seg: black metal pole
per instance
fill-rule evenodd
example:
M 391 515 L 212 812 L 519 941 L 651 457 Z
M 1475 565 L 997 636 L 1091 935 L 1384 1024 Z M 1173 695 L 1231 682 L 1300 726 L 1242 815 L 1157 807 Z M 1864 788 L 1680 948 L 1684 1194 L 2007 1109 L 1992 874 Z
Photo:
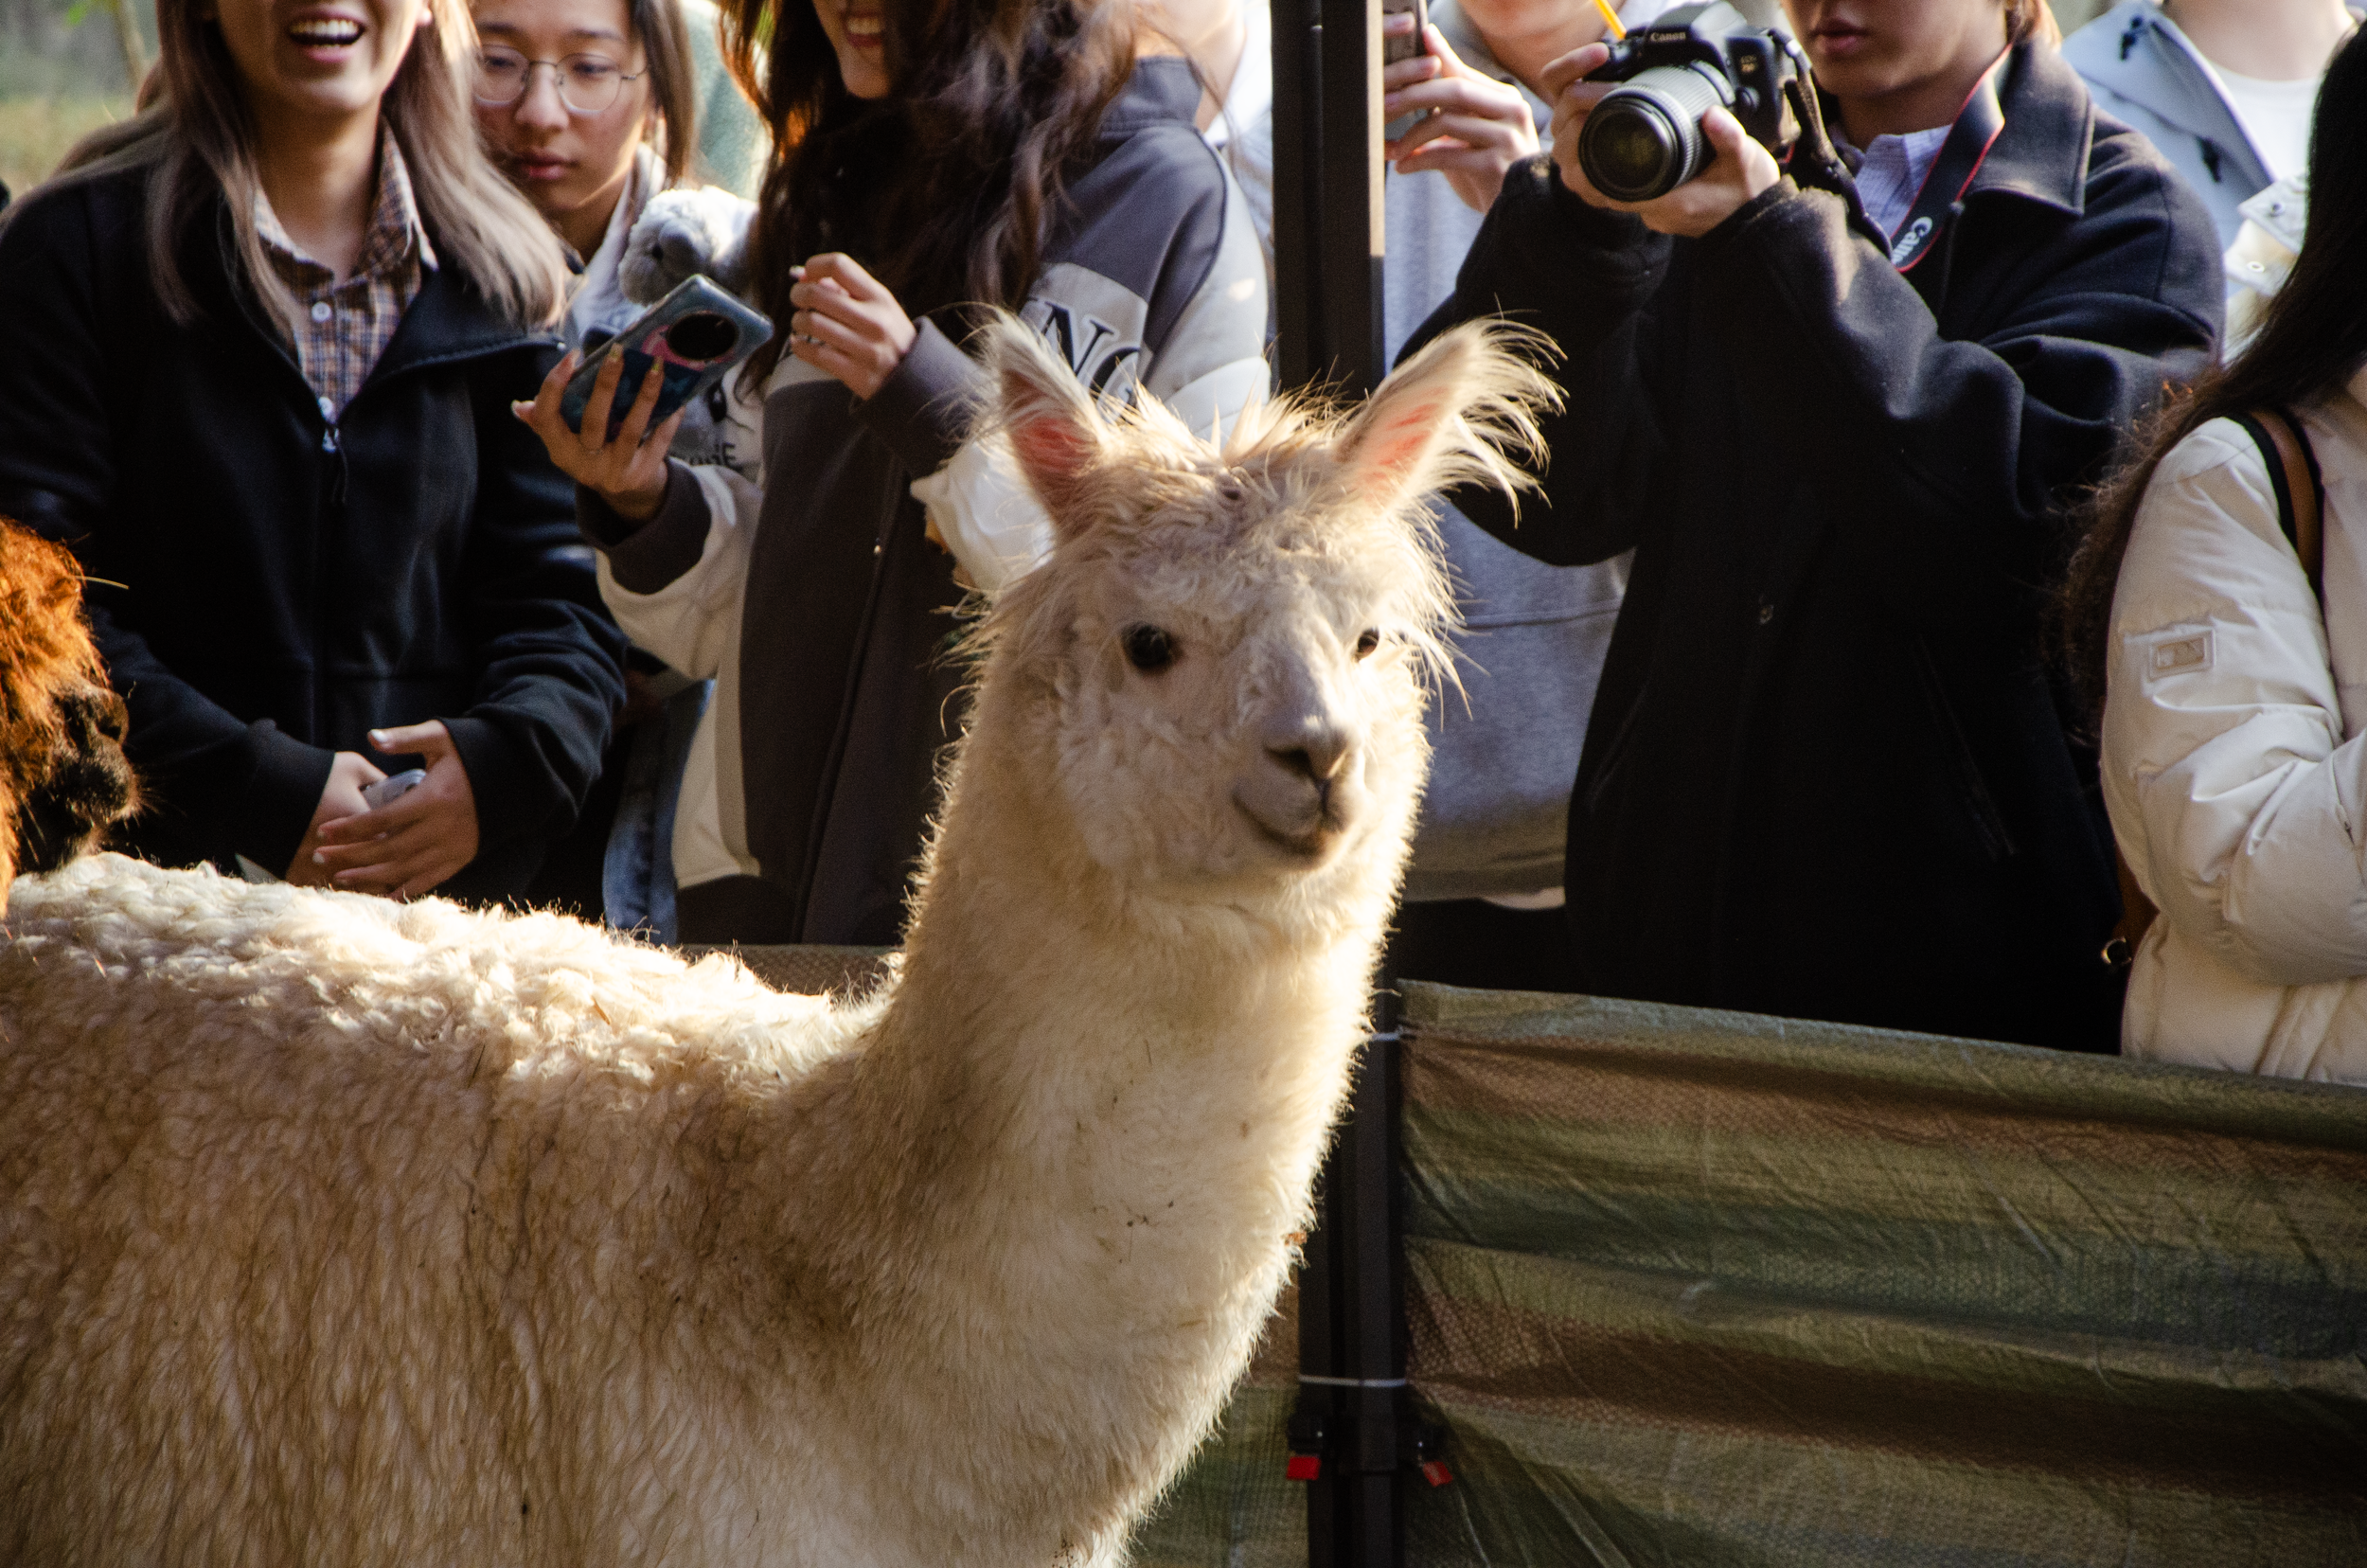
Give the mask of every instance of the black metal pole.
M 1397 1197 L 1395 996 L 1385 991 L 1376 1002 L 1376 1032 L 1357 1063 L 1347 1115 L 1319 1180 L 1316 1228 L 1308 1240 L 1299 1284 L 1301 1390 L 1290 1446 L 1315 1472 L 1308 1487 L 1309 1568 L 1402 1568 L 1402 1481 L 1411 1440 L 1407 1425 Z M 1286 388 L 1320 384 L 1351 398 L 1370 391 L 1384 375 L 1379 0 L 1274 0 L 1272 10 L 1277 367 Z
M 1321 226 L 1322 147 L 1321 0 L 1272 0 L 1271 14 L 1273 85 L 1275 306 L 1279 380 L 1285 387 L 1299 388 L 1317 381 L 1328 357 L 1320 341 L 1317 278 Z
M 1382 234 L 1379 94 L 1379 14 L 1377 0 L 1276 0 L 1272 11 L 1274 85 L 1276 312 L 1280 380 L 1288 387 L 1325 383 L 1350 397 L 1368 392 L 1384 374 L 1381 303 Z
M 1293 1452 L 1321 1460 L 1308 1486 L 1309 1568 L 1397 1568 L 1403 1561 L 1403 1493 L 1414 1436 L 1406 1382 L 1397 1170 L 1397 1053 L 1392 993 L 1376 999 L 1377 1031 L 1359 1056 L 1346 1115 L 1319 1184 L 1316 1230 L 1309 1237 L 1300 1275 L 1300 1392 L 1290 1435 Z
M 1353 1472 L 1347 1483 L 1345 1562 L 1360 1568 L 1399 1568 L 1404 1559 L 1402 1513 L 1410 1437 L 1410 1407 L 1406 1386 L 1397 1190 L 1398 1055 L 1394 992 L 1382 991 L 1375 1001 L 1377 1034 L 1368 1042 L 1360 1064 L 1350 1118 L 1333 1165 L 1354 1170 L 1346 1190 L 1353 1196 L 1331 1220 L 1339 1225 L 1344 1358 L 1357 1383 L 1352 1393 Z
M 1383 259 L 1380 85 L 1380 14 L 1378 0 L 1320 0 L 1322 20 L 1322 176 L 1318 282 L 1324 346 L 1330 374 L 1342 393 L 1359 397 L 1374 388 L 1384 373 L 1381 281 Z

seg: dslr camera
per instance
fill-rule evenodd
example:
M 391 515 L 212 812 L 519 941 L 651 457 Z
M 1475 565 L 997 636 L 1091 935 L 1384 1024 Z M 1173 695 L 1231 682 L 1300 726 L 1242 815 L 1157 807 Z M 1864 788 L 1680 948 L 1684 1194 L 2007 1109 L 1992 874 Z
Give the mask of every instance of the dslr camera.
M 1700 122 L 1711 108 L 1725 107 L 1753 137 L 1780 156 L 1800 134 L 1788 85 L 1807 78 L 1806 64 L 1790 36 L 1777 29 L 1756 29 L 1731 4 L 1712 3 L 1677 7 L 1611 45 L 1611 59 L 1587 80 L 1622 83 L 1596 104 L 1578 136 L 1580 169 L 1599 192 L 1617 201 L 1638 203 L 1662 197 L 1702 172 L 1715 157 Z

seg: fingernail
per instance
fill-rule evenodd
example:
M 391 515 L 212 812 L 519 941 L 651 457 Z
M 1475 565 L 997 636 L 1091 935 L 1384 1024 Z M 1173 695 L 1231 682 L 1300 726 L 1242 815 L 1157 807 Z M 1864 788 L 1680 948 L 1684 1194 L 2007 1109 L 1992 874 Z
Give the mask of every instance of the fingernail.
M 314 864 L 326 864 L 324 852 L 315 849 L 311 858 Z

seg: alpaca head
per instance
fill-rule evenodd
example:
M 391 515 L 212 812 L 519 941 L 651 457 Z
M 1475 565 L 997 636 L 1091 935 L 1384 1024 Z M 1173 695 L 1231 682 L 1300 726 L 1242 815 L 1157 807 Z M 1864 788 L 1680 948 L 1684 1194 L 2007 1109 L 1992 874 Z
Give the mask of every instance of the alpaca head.
M 121 748 L 126 725 L 123 703 L 109 687 L 80 613 L 81 575 L 70 552 L 0 518 L 0 902 L 14 873 L 55 869 L 92 846 L 106 828 L 133 811 L 137 793 Z
M 1033 332 L 1007 319 L 989 328 L 983 347 L 998 393 L 987 419 L 1045 505 L 1057 540 L 1050 560 L 996 599 L 980 633 L 994 665 L 982 704 L 1018 701 L 1044 792 L 1057 795 L 1086 856 L 1130 897 L 1258 909 L 1271 919 L 1277 900 L 1317 909 L 1354 883 L 1394 890 L 1427 761 L 1422 708 L 1450 668 L 1443 636 L 1453 612 L 1427 497 L 1452 483 L 1522 484 L 1505 454 L 1534 450 L 1534 410 L 1552 397 L 1551 384 L 1517 353 L 1522 335 L 1504 326 L 1458 328 L 1406 364 L 1360 408 L 1342 413 L 1283 399 L 1247 410 L 1221 446 L 1201 439 L 1148 396 L 1124 412 L 1105 412 Z

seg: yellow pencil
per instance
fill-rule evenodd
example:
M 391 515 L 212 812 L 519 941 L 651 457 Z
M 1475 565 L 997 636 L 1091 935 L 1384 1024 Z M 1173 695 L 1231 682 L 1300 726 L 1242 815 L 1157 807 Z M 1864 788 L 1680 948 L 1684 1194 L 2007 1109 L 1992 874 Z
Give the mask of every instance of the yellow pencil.
M 1594 5 L 1603 17 L 1610 36 L 1614 42 L 1624 39 L 1626 32 L 1612 5 L 1607 0 L 1593 0 Z

